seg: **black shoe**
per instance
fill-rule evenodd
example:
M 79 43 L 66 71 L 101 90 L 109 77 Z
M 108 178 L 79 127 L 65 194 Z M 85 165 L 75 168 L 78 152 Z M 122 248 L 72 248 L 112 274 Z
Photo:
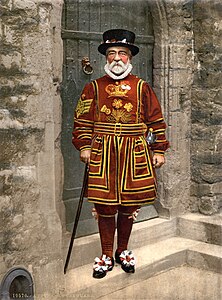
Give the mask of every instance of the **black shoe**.
M 121 264 L 122 263 L 119 256 L 120 256 L 121 252 L 119 255 L 116 250 L 115 255 L 115 259 L 116 263 Z
M 103 255 L 101 259 L 97 257 L 96 256 L 95 261 L 93 269 L 93 277 L 97 279 L 98 279 L 102 278 L 106 276 L 107 272 L 112 270 L 114 265 L 114 258 L 107 257 L 106 255 Z
M 121 264 L 121 268 L 127 273 L 135 273 L 135 259 L 133 254 L 132 251 L 125 250 L 118 254 L 116 250 L 115 255 L 115 259 L 116 263 Z

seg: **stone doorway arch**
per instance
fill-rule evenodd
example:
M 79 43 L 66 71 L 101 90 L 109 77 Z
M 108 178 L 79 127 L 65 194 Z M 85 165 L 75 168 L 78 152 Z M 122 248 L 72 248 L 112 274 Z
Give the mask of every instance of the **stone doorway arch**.
M 170 217 L 177 216 L 189 210 L 190 188 L 190 163 L 191 115 L 191 94 L 193 78 L 192 70 L 194 62 L 193 35 L 193 1 L 182 1 L 179 3 L 167 2 L 160 0 L 150 1 L 151 12 L 153 19 L 154 41 L 153 66 L 153 85 L 161 104 L 168 127 L 167 132 L 171 147 L 166 156 L 167 160 L 167 164 L 163 167 L 159 173 L 159 201 L 156 202 L 156 207 L 160 216 L 165 217 Z

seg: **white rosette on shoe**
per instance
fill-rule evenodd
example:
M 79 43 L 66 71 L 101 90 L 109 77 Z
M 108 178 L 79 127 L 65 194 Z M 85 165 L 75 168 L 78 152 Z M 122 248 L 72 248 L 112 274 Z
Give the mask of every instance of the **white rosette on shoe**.
M 106 274 L 107 272 L 112 270 L 113 268 L 113 259 L 110 258 L 105 255 L 101 255 L 103 256 L 101 258 L 97 257 L 95 258 L 95 262 L 93 268 L 93 277 L 96 278 L 102 278 L 107 275 Z
M 98 257 L 95 258 L 95 263 L 93 267 L 94 270 L 98 271 L 102 270 L 100 271 L 108 271 L 112 266 L 112 262 L 110 258 L 105 255 L 103 255 L 101 259 Z
M 135 259 L 133 252 L 130 250 L 124 250 L 120 255 L 119 257 L 121 261 L 122 265 L 127 266 L 125 267 L 130 267 L 130 266 L 134 267 L 136 262 Z

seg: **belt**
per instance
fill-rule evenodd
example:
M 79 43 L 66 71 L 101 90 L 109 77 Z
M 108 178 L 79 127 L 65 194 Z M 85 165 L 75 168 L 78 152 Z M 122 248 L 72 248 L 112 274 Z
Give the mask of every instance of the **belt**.
M 118 123 L 111 123 L 95 122 L 94 125 L 94 134 L 101 134 L 119 136 L 138 136 L 143 135 L 146 133 L 147 129 L 147 127 L 145 123 L 128 124 Z

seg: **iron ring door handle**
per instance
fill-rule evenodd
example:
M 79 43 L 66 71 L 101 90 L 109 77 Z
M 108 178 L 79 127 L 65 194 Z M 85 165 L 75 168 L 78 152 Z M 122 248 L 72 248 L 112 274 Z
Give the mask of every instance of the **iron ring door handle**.
M 90 63 L 90 61 L 88 57 L 83 57 L 82 62 L 82 68 L 83 72 L 87 75 L 91 75 L 93 73 L 93 69 Z

